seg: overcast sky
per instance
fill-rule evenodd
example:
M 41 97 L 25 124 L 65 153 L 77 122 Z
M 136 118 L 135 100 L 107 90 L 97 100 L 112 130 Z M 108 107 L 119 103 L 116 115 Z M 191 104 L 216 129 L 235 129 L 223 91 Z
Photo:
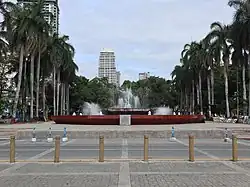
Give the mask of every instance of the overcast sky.
M 232 19 L 233 9 L 227 6 L 228 0 L 127 0 L 59 0 L 60 12 L 60 33 L 70 35 L 70 41 L 74 46 L 76 50 L 76 54 L 75 59 L 80 69 L 78 73 L 89 78 L 97 77 L 98 61 L 99 53 L 102 48 L 110 48 L 115 51 L 117 68 L 121 71 L 122 82 L 125 79 L 138 80 L 138 72 L 149 72 L 153 75 L 169 78 L 174 66 L 179 63 L 180 55 L 183 45 L 193 40 L 199 40 L 208 32 L 210 24 L 214 21 L 220 21 L 224 23 L 230 23 Z

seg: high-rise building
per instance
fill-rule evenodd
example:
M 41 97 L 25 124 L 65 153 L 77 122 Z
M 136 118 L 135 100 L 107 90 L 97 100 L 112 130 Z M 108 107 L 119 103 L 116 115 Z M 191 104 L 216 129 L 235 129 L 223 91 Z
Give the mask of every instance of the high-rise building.
M 59 31 L 59 11 L 58 0 L 45 0 L 43 9 L 44 13 L 45 13 L 44 18 L 52 27 L 52 32 L 51 34 L 60 32 Z M 28 4 L 33 3 L 38 1 L 36 0 L 17 0 L 17 3 L 21 5 L 21 6 L 25 6 L 25 4 Z M 54 16 L 51 16 L 52 15 Z
M 98 76 L 101 78 L 106 77 L 108 80 L 108 82 L 113 84 L 117 85 L 118 81 L 117 80 L 117 74 L 115 60 L 115 56 L 114 51 L 113 51 L 109 49 L 103 49 L 100 53 L 99 59 Z
M 139 80 L 144 80 L 150 77 L 150 76 L 149 72 L 145 72 L 143 73 L 139 73 Z

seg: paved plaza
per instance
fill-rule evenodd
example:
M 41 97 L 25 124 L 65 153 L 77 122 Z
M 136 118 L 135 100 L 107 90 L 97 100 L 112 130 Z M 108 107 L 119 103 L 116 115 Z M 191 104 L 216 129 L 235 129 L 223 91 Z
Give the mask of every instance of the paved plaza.
M 87 126 L 67 125 L 53 124 L 49 122 L 40 124 L 25 124 L 5 125 L 1 126 L 2 138 L 0 140 L 0 187 L 117 187 L 176 187 L 209 186 L 213 187 L 220 186 L 236 186 L 247 187 L 250 183 L 250 141 L 242 140 L 238 140 L 238 151 L 239 161 L 235 162 L 229 161 L 232 157 L 232 142 L 223 142 L 224 130 L 227 126 L 230 135 L 244 132 L 248 137 L 249 125 L 239 124 L 208 123 L 202 124 L 175 125 L 177 141 L 170 141 L 171 131 L 172 125 L 142 126 Z M 52 127 L 52 135 L 63 135 L 63 128 L 66 127 L 68 131 L 69 142 L 61 142 L 60 155 L 60 164 L 53 164 L 55 142 L 48 143 L 46 139 L 49 127 Z M 18 131 L 20 133 L 16 135 L 16 164 L 9 164 L 9 135 Z M 195 162 L 188 162 L 188 136 L 190 132 L 196 134 L 195 145 Z M 99 152 L 99 136 L 104 135 L 105 160 L 102 164 L 98 162 Z M 144 134 L 149 135 L 149 162 L 143 162 L 144 148 Z M 31 143 L 32 130 L 36 126 L 37 142 Z
M 63 163 L 59 164 L 39 163 L 21 163 L 13 165 L 5 164 L 0 164 L 0 186 L 3 187 L 82 187 L 169 187 L 173 187 L 208 186 L 212 187 L 223 186 L 232 187 L 236 186 L 245 187 L 249 186 L 250 180 L 250 162 L 244 162 L 233 163 L 229 162 L 206 162 L 198 161 L 193 163 L 182 161 L 166 161 L 162 162 L 150 162 L 146 163 L 142 162 L 124 162 L 120 163 L 116 162 L 108 163 Z
M 7 161 L 9 157 L 9 141 L 0 141 L 0 187 L 67 187 L 80 187 L 84 186 L 89 187 L 150 187 L 181 186 L 185 187 L 194 186 L 248 186 L 250 182 L 250 142 L 241 140 L 238 145 L 239 151 L 239 161 L 235 163 L 229 161 L 232 153 L 231 148 L 231 142 L 223 142 L 223 139 L 195 139 L 195 162 L 188 162 L 188 139 L 177 139 L 174 143 L 168 139 L 149 139 L 149 159 L 148 163 L 143 161 L 143 138 L 137 139 L 105 139 L 105 163 L 98 163 L 98 155 L 99 151 L 98 139 L 73 139 L 65 143 L 61 142 L 61 148 L 60 157 L 62 162 L 58 164 L 53 164 L 54 146 L 54 142 L 49 143 L 44 139 L 38 139 L 36 143 L 32 143 L 30 139 L 16 141 L 16 159 L 21 161 L 14 164 L 8 164 Z

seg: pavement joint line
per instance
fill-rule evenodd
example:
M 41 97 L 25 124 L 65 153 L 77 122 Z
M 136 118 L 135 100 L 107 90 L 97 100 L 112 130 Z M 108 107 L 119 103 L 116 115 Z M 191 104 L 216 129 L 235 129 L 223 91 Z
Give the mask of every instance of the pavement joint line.
M 129 163 L 127 162 L 124 162 L 120 163 L 120 169 L 119 174 L 118 187 L 131 187 L 130 178 L 130 174 Z M 124 138 L 122 141 L 122 152 L 121 159 L 128 159 L 128 140 Z
M 232 163 L 232 161 L 219 161 L 226 166 L 228 166 L 230 168 L 235 170 L 236 171 L 244 173 L 248 176 L 250 176 L 250 171 L 243 168 Z M 211 154 L 200 149 L 196 147 L 194 147 L 194 150 L 207 156 L 213 159 L 217 160 L 221 159 L 220 158 Z M 183 145 L 189 146 L 188 144 L 182 141 L 178 140 L 175 140 L 178 142 Z
M 73 173 L 65 172 L 44 172 L 46 173 L 42 172 L 38 173 L 34 172 L 36 173 L 6 173 L 3 175 L 1 176 L 62 176 L 67 175 L 65 176 L 76 175 L 118 175 L 118 172 L 71 172 Z
M 13 163 L 13 166 L 12 166 L 1 171 L 0 172 L 0 177 L 7 173 L 9 173 L 13 171 L 14 170 L 16 170 L 28 164 L 29 163 Z M 51 148 L 47 150 L 32 157 L 26 160 L 32 160 L 30 161 L 38 159 L 54 151 L 55 148 L 53 148 L 55 147 Z M 70 143 L 72 143 L 76 140 L 71 140 L 67 142 L 61 144 L 61 146 L 64 146 Z
M 241 173 L 234 171 L 223 171 L 215 172 L 211 171 L 205 172 L 192 172 L 194 171 L 187 172 L 189 171 L 185 172 L 157 172 L 149 171 L 147 172 L 130 172 L 130 174 L 135 175 L 180 175 L 184 174 L 195 175 L 204 175 L 213 174 L 217 175 L 232 174 L 243 174 L 245 173 Z
M 21 148 L 16 148 L 16 152 L 19 151 L 43 151 L 47 149 L 49 148 L 34 148 L 36 149 L 30 148 L 25 149 Z M 99 149 L 75 149 L 61 148 L 60 151 L 99 151 Z M 165 148 L 167 149 L 149 149 L 149 153 L 151 151 L 188 151 L 188 147 L 187 149 L 169 149 Z M 233 151 L 230 149 L 203 149 L 201 150 L 208 151 Z M 105 149 L 105 151 L 125 151 L 122 149 Z M 143 149 L 129 149 L 129 151 L 143 151 Z M 1 149 L 1 152 L 9 152 L 9 149 Z M 250 151 L 250 149 L 238 149 L 238 151 Z
M 98 159 L 62 159 L 61 158 L 60 163 L 94 163 L 98 162 Z M 155 158 L 153 159 L 149 159 L 149 162 L 169 162 L 167 161 L 176 162 L 189 162 L 188 159 L 164 158 Z M 53 159 L 48 159 L 28 160 L 30 159 L 24 160 L 18 160 L 17 158 L 16 163 L 16 164 L 21 163 L 46 163 L 51 164 L 53 163 Z M 133 158 L 124 159 L 120 158 L 122 159 L 105 159 L 105 163 L 109 163 L 114 162 L 114 163 L 131 162 L 145 162 L 141 159 L 131 159 Z M 232 159 L 228 158 L 220 158 L 216 159 L 208 158 L 197 158 L 196 157 L 195 162 L 216 162 L 229 161 Z M 240 162 L 250 162 L 250 158 L 241 158 L 237 161 Z M 9 160 L 0 160 L 0 164 L 9 164 Z

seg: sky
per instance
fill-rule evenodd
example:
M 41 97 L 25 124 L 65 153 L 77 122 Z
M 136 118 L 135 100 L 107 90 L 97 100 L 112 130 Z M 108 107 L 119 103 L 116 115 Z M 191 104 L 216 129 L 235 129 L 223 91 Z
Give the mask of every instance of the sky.
M 98 60 L 100 50 L 104 48 L 112 48 L 115 52 L 117 69 L 121 72 L 121 82 L 127 79 L 134 80 L 138 80 L 138 74 L 141 72 L 150 72 L 151 75 L 167 78 L 171 78 L 170 75 L 175 65 L 179 64 L 180 53 L 184 45 L 194 40 L 198 41 L 208 33 L 212 22 L 217 21 L 227 24 L 231 22 L 234 10 L 227 5 L 228 0 L 194 0 L 190 1 L 186 0 L 59 0 L 60 14 L 60 34 L 69 35 L 71 44 L 75 47 L 76 51 L 75 60 L 79 67 L 79 74 L 91 78 L 97 76 L 98 72 Z

